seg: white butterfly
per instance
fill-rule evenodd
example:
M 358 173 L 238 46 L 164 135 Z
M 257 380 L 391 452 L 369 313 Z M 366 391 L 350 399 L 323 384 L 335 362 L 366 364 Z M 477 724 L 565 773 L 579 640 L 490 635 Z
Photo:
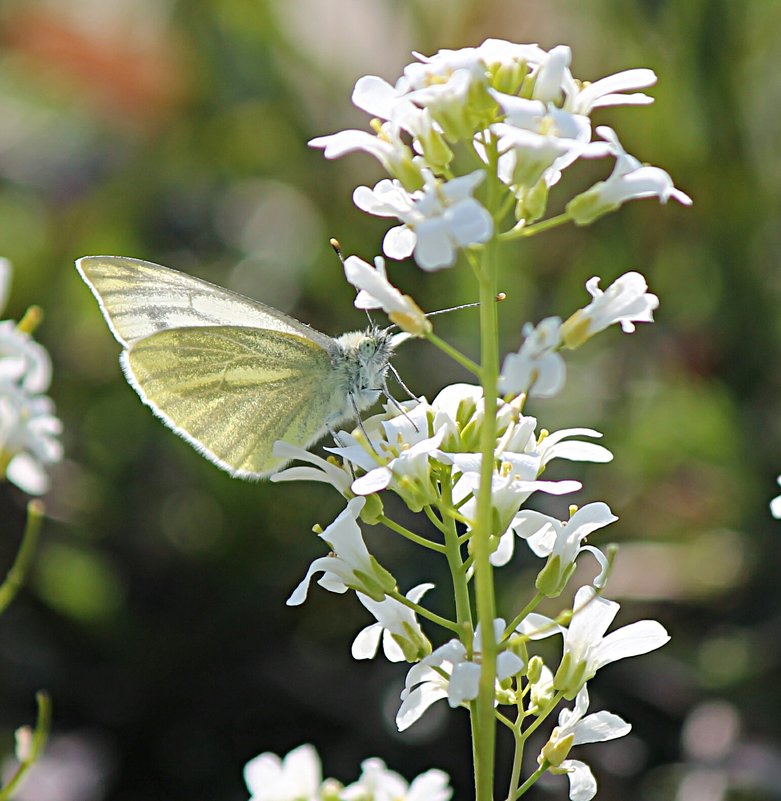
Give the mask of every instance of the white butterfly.
M 280 469 L 285 462 L 271 453 L 276 439 L 307 448 L 326 432 L 374 403 L 386 389 L 386 375 L 394 348 L 404 336 L 374 326 L 333 339 L 279 311 L 228 290 L 165 267 L 132 258 L 109 256 L 79 258 L 75 265 L 97 299 L 110 330 L 124 349 L 119 360 L 128 382 L 162 421 L 218 466 L 236 477 L 260 478 Z

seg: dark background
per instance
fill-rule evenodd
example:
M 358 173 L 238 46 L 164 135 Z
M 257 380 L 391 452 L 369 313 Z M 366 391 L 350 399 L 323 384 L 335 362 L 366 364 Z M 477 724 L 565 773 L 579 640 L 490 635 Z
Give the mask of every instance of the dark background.
M 504 350 L 518 347 L 522 322 L 570 312 L 585 303 L 584 281 L 639 269 L 662 299 L 656 323 L 627 338 L 614 329 L 568 357 L 569 381 L 561 398 L 529 407 L 547 429 L 587 425 L 600 429 L 617 459 L 604 466 L 556 465 L 550 474 L 584 479 L 582 502 L 604 499 L 621 518 L 608 535 L 623 544 L 608 595 L 623 603 L 619 623 L 650 616 L 662 621 L 674 638 L 661 652 L 608 667 L 591 684 L 593 705 L 621 714 L 636 727 L 630 737 L 572 754 L 591 762 L 604 800 L 706 801 L 781 799 L 779 525 L 766 510 L 781 468 L 779 402 L 781 130 L 780 4 L 757 0 L 596 0 L 592 2 L 179 0 L 6 1 L 0 10 L 0 250 L 16 266 L 8 316 L 18 319 L 30 303 L 42 304 L 48 316 L 38 335 L 55 360 L 53 395 L 65 427 L 66 461 L 55 469 L 41 545 L 26 590 L 0 621 L 0 745 L 10 754 L 13 728 L 34 718 L 34 690 L 47 688 L 55 701 L 52 747 L 20 797 L 29 801 L 229 801 L 246 798 L 240 768 L 253 755 L 312 742 L 323 756 L 325 773 L 352 782 L 361 759 L 377 754 L 409 778 L 434 765 L 450 772 L 460 800 L 470 797 L 467 716 L 440 703 L 402 737 L 392 724 L 405 667 L 352 661 L 348 644 L 368 619 L 355 599 L 313 590 L 305 607 L 290 609 L 283 602 L 321 549 L 310 528 L 333 520 L 343 503 L 327 486 L 248 484 L 224 476 L 156 422 L 119 375 L 117 347 L 72 265 L 78 255 L 106 253 L 144 257 L 243 291 L 334 335 L 363 325 L 327 240 L 336 235 L 347 252 L 372 258 L 386 226 L 351 206 L 352 188 L 379 179 L 379 167 L 365 154 L 329 163 L 305 145 L 309 138 L 367 122 L 348 102 L 353 83 L 363 73 L 395 79 L 411 52 L 477 44 L 487 36 L 574 47 L 573 74 L 588 80 L 640 65 L 659 73 L 653 107 L 597 112 L 594 121 L 615 126 L 629 152 L 667 169 L 696 203 L 691 209 L 639 201 L 586 229 L 562 228 L 505 252 L 501 325 Z M 406 264 L 392 266 L 391 278 L 428 309 L 475 300 L 476 290 L 464 268 L 426 275 Z M 441 566 L 375 528 L 366 539 L 407 588 L 422 579 L 448 585 Z M 395 361 L 407 384 L 428 396 L 462 375 L 425 344 L 412 344 Z M 25 497 L 7 484 L 0 488 L 0 565 L 10 565 L 21 535 Z M 507 613 L 521 605 L 532 564 L 521 555 L 497 577 Z M 437 318 L 437 331 L 472 354 L 477 346 L 473 311 Z M 604 162 L 575 172 L 559 197 L 604 175 Z M 566 781 L 560 777 L 532 791 L 532 798 L 566 798 Z M 432 601 L 447 613 L 445 591 Z

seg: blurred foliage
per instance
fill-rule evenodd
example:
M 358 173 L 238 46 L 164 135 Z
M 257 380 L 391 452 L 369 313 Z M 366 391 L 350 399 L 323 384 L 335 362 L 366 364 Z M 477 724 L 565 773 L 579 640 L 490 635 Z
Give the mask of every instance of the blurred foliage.
M 328 487 L 232 482 L 159 424 L 124 383 L 116 360 L 118 349 L 72 264 L 81 255 L 107 253 L 144 257 L 240 290 L 333 334 L 362 325 L 327 238 L 368 259 L 377 253 L 385 225 L 352 207 L 351 189 L 380 175 L 363 154 L 330 163 L 305 146 L 310 137 L 366 123 L 348 101 L 355 78 L 372 72 L 393 80 L 412 52 L 476 44 L 487 36 L 573 46 L 575 75 L 594 79 L 627 67 L 648 66 L 660 76 L 650 109 L 605 109 L 597 122 L 615 125 L 629 151 L 667 169 L 696 202 L 692 210 L 640 201 L 586 229 L 561 229 L 505 252 L 501 325 L 506 350 L 518 347 L 522 322 L 572 311 L 587 300 L 582 284 L 596 273 L 606 282 L 630 268 L 641 270 L 662 300 L 656 323 L 627 338 L 612 330 L 571 357 L 568 387 L 560 399 L 530 407 L 545 427 L 594 425 L 617 457 L 611 465 L 578 468 L 586 489 L 580 501 L 605 499 L 621 518 L 611 534 L 623 543 L 610 594 L 625 604 L 626 618 L 658 617 L 674 639 L 660 654 L 609 667 L 593 684 L 594 699 L 635 724 L 633 737 L 586 751 L 600 782 L 600 800 L 781 799 L 781 598 L 778 527 L 766 510 L 781 468 L 781 269 L 781 73 L 777 70 L 781 4 L 719 0 L 593 0 L 587 3 L 484 0 L 342 0 L 6 0 L 0 11 L 0 251 L 16 265 L 9 315 L 18 318 L 33 301 L 48 313 L 39 335 L 55 360 L 53 394 L 65 426 L 67 461 L 55 472 L 42 544 L 28 589 L 0 621 L 1 743 L 10 753 L 13 727 L 32 716 L 33 691 L 45 686 L 55 701 L 52 747 L 19 797 L 33 801 L 205 801 L 246 798 L 239 769 L 252 755 L 312 741 L 323 755 L 326 773 L 352 781 L 362 758 L 376 754 L 409 777 L 433 765 L 451 772 L 459 798 L 469 798 L 466 717 L 435 707 L 402 739 L 392 725 L 404 668 L 352 662 L 347 646 L 366 618 L 355 600 L 314 590 L 306 606 L 291 610 L 283 602 L 321 548 L 309 528 L 331 521 L 341 502 Z M 391 266 L 393 280 L 427 309 L 475 300 L 475 289 L 465 268 L 427 276 L 405 264 Z M 465 377 L 427 345 L 409 345 L 396 362 L 407 384 L 430 397 L 445 384 Z M 368 531 L 373 549 L 411 585 L 440 569 L 378 530 Z M 0 564 L 11 565 L 23 527 L 24 497 L 2 486 Z M 474 354 L 475 316 L 467 311 L 437 319 L 437 332 Z M 584 185 L 605 167 L 594 163 L 567 180 Z M 503 588 L 510 600 L 532 567 L 519 563 L 517 583 Z M 549 785 L 557 798 L 567 792 L 561 779 Z

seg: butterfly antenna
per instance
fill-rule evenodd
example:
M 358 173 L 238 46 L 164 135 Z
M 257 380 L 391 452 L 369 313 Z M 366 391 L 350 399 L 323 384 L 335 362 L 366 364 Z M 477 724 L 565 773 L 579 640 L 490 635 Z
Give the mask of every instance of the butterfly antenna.
M 469 303 L 446 308 L 444 309 L 432 311 L 425 314 L 426 318 L 451 312 L 465 309 L 479 307 L 480 303 L 478 302 L 472 302 L 474 303 Z M 495 302 L 500 302 L 505 300 L 507 296 L 505 292 L 499 292 L 495 297 Z

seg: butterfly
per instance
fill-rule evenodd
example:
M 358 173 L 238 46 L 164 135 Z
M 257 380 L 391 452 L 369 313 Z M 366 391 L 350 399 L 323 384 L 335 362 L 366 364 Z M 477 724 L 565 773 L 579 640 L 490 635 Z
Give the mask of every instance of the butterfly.
M 347 419 L 355 417 L 387 393 L 386 376 L 399 335 L 373 325 L 332 338 L 275 309 L 231 291 L 161 265 L 127 257 L 89 256 L 76 261 L 77 270 L 94 294 L 112 334 L 123 347 L 120 362 L 127 381 L 156 415 L 210 461 L 237 478 L 262 478 L 280 469 L 286 461 L 273 455 L 274 442 L 280 440 L 306 448 Z

